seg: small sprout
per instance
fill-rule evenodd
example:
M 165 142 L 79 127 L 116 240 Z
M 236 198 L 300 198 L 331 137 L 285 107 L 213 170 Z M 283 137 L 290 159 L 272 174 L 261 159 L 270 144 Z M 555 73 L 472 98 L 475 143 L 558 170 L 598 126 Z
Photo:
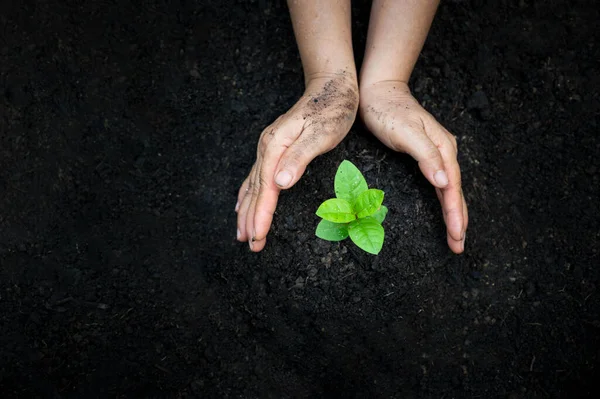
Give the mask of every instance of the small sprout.
M 384 191 L 376 189 L 369 189 L 365 179 L 360 171 L 351 162 L 344 160 L 340 165 L 336 173 L 334 185 L 336 198 L 326 200 L 318 208 L 316 215 L 322 218 L 316 229 L 316 236 L 322 239 L 330 241 L 340 241 L 349 237 L 360 248 L 369 253 L 376 255 L 380 252 L 384 241 L 384 229 L 381 225 L 387 215 L 388 209 L 382 204 L 384 197 Z

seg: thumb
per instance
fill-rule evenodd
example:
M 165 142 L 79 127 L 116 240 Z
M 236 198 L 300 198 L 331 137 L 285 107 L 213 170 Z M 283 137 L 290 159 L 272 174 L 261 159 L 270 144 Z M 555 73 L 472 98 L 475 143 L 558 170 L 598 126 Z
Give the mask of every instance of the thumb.
M 394 145 L 395 149 L 400 149 L 410 154 L 418 163 L 420 169 L 424 176 L 429 180 L 432 185 L 439 188 L 445 188 L 448 184 L 448 177 L 444 165 L 443 159 L 438 147 L 428 136 L 423 129 L 417 128 L 412 126 L 406 129 L 405 134 L 396 136 L 398 140 Z
M 311 139 L 312 135 L 310 135 L 306 138 L 301 137 L 286 149 L 279 162 L 275 175 L 275 182 L 279 188 L 284 189 L 291 188 L 300 178 L 304 173 L 308 164 L 316 157 L 330 150 L 332 148 L 319 146 L 317 140 Z

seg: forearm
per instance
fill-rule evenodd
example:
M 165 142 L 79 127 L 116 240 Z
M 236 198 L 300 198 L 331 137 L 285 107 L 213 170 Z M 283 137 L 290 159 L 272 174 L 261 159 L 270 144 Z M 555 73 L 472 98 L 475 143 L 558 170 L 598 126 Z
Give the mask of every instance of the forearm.
M 413 69 L 424 44 L 440 0 L 373 0 L 365 56 L 361 70 L 361 86 L 367 85 L 376 81 L 393 80 L 408 82 Z
M 306 85 L 315 78 L 344 74 L 356 84 L 356 70 L 353 53 L 351 31 L 351 0 L 288 0 L 288 5 L 304 71 Z

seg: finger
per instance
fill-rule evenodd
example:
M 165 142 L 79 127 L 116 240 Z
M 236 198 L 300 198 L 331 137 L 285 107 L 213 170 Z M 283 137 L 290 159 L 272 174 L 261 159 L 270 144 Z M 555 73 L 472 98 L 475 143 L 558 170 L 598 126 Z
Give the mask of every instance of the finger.
M 441 153 L 435 143 L 429 137 L 426 133 L 423 125 L 411 124 L 404 127 L 401 134 L 397 134 L 391 135 L 394 149 L 408 153 L 418 162 L 420 170 L 427 179 L 434 187 L 443 188 L 448 185 L 448 178 Z
M 250 199 L 247 212 L 246 217 L 245 231 L 247 236 L 249 246 L 252 251 L 254 243 L 253 236 L 254 226 L 253 226 L 256 201 L 260 188 L 260 180 L 258 177 L 262 163 L 262 159 L 259 157 L 256 162 L 255 166 L 256 166 L 252 179 L 251 186 L 252 188 L 249 192 Z
M 236 214 L 239 210 L 240 205 L 245 195 L 248 190 L 249 182 L 249 175 L 244 181 L 240 187 L 239 191 L 238 192 L 237 201 L 235 207 Z
M 271 173 L 269 178 L 263 177 L 260 178 L 260 189 L 255 206 L 253 216 L 253 223 L 252 238 L 256 241 L 260 241 L 264 239 L 270 229 L 278 200 L 279 194 L 281 189 L 273 183 L 273 175 Z M 263 169 L 262 173 L 266 173 Z
M 320 155 L 331 150 L 337 143 L 333 143 L 327 132 L 317 132 L 309 128 L 303 132 L 298 139 L 288 147 L 282 156 L 277 168 L 275 178 L 275 182 L 281 189 L 288 189 L 298 182 L 298 181 L 304 173 L 308 164 L 315 158 Z
M 450 234 L 448 227 L 447 228 L 447 237 L 448 245 L 453 252 L 457 253 L 461 253 L 464 248 L 464 239 L 459 241 L 454 240 L 454 239 Z M 440 202 L 442 206 L 442 212 L 445 224 L 448 226 L 448 216 L 445 210 L 445 206 L 444 193 L 441 189 L 436 189 L 436 193 Z
M 465 196 L 464 197 L 464 193 L 461 189 L 461 194 L 463 201 L 463 231 L 467 232 L 466 231 L 468 227 L 469 219 L 468 213 L 468 209 Z
M 426 120 L 427 126 L 427 133 L 431 140 L 439 150 L 443 160 L 445 169 L 448 175 L 448 185 L 441 190 L 438 195 L 443 209 L 444 218 L 447 228 L 447 233 L 448 243 L 451 249 L 456 253 L 462 253 L 464 246 L 464 238 L 465 230 L 463 210 L 464 200 L 462 193 L 460 168 L 457 159 L 457 145 L 455 137 L 450 133 L 432 117 Z
M 253 226 L 252 237 L 257 244 L 257 248 L 261 248 L 265 245 L 262 242 L 268 233 L 271 226 L 279 195 L 281 189 L 275 182 L 275 173 L 277 166 L 286 150 L 292 145 L 299 135 L 302 129 L 302 124 L 290 123 L 280 127 L 277 132 L 267 132 L 274 137 L 269 141 L 268 146 L 258 146 L 264 149 L 261 155 L 262 162 L 258 174 L 258 183 L 260 187 L 254 208 L 252 226 Z
M 458 213 L 452 209 L 452 200 L 447 199 L 452 196 L 453 192 L 446 189 L 436 189 L 436 193 L 442 207 L 444 221 L 447 227 L 447 238 L 449 247 L 456 253 L 461 253 L 464 249 L 465 234 L 468 222 L 466 203 L 461 191 L 460 208 L 462 212 L 461 238 L 458 240 L 455 231 L 459 230 L 455 227 L 451 227 L 457 225 L 461 219 L 456 217 Z
M 256 169 L 253 178 L 250 203 L 249 202 L 248 210 L 246 218 L 246 233 L 248 236 L 249 249 L 256 252 L 259 246 L 254 237 L 254 224 L 256 205 L 259 194 L 261 187 L 260 175 L 263 162 L 261 158 L 257 160 Z
M 445 168 L 448 173 L 449 183 L 442 191 L 443 202 L 442 207 L 444 212 L 448 235 L 449 245 L 451 241 L 455 242 L 451 247 L 453 251 L 458 253 L 462 252 L 459 243 L 463 241 L 465 227 L 464 223 L 463 206 L 464 202 L 462 194 L 461 183 L 461 174 L 454 148 L 450 146 L 442 146 L 440 150 L 444 159 Z
M 251 200 L 253 189 L 254 176 L 256 169 L 256 162 L 251 170 L 248 179 L 247 177 L 248 185 L 247 189 L 242 194 L 243 197 L 238 210 L 237 225 L 237 234 L 238 240 L 244 242 L 248 240 L 248 236 L 246 227 L 247 217 Z
M 244 193 L 241 189 L 237 199 L 240 201 L 238 217 L 238 234 L 240 241 L 248 241 L 251 239 L 253 232 L 249 225 L 254 218 L 251 208 L 253 200 L 258 194 L 260 188 L 257 183 L 256 176 L 260 169 L 260 165 L 264 154 L 269 145 L 271 140 L 275 137 L 274 133 L 282 121 L 280 116 L 273 124 L 264 129 L 260 136 L 257 148 L 257 157 L 251 172 L 246 181 L 247 185 L 244 189 Z M 248 217 L 252 214 L 252 218 Z
M 445 188 L 443 194 L 443 201 L 442 205 L 449 238 L 457 242 L 462 241 L 464 236 L 463 201 L 459 189 L 451 188 Z
M 463 221 L 464 219 L 463 226 L 463 231 L 465 232 L 463 237 L 462 244 L 462 249 L 464 252 L 464 248 L 466 240 L 466 232 L 468 225 L 468 210 L 464 194 L 461 189 L 461 193 L 463 200 Z

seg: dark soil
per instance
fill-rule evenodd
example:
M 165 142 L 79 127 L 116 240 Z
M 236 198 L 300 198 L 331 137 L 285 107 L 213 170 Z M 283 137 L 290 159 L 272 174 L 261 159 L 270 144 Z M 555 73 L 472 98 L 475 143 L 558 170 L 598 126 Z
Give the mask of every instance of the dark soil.
M 214 1 L 205 6 L 192 1 L 28 1 L 0 2 L 0 397 L 19 398 L 565 398 L 595 397 L 600 370 L 600 208 L 599 193 L 600 51 L 599 8 L 596 1 L 444 1 L 410 84 L 416 97 L 458 137 L 470 222 L 465 255 L 457 256 L 448 251 L 440 208 L 434 192 L 409 157 L 388 151 L 358 123 L 340 146 L 312 163 L 300 183 L 282 196 L 265 251 L 256 255 L 234 239 L 236 191 L 252 164 L 260 131 L 302 95 L 303 77 L 286 7 L 271 1 Z M 329 243 L 314 238 L 318 203 L 332 196 L 335 168 L 345 158 L 364 170 L 368 183 L 386 191 L 386 244 L 378 258 L 361 252 L 350 242 Z M 360 62 L 367 27 L 369 3 L 354 2 L 354 27 L 357 57 Z

